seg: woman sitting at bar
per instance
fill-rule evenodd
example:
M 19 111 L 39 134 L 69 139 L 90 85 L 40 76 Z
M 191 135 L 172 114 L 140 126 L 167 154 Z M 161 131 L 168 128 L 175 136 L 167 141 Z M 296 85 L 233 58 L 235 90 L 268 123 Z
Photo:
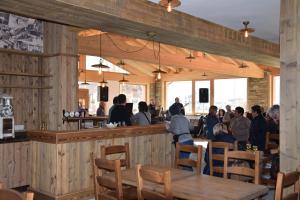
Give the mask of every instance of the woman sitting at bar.
M 132 118 L 132 124 L 137 125 L 143 126 L 150 125 L 151 123 L 151 115 L 149 111 L 148 113 L 148 107 L 146 103 L 147 102 L 142 101 L 140 102 L 139 102 L 138 106 L 139 112 L 135 114 Z
M 211 141 L 216 142 L 221 142 L 234 143 L 236 139 L 231 135 L 228 134 L 227 126 L 226 125 L 222 123 L 217 123 L 213 128 L 213 133 L 215 137 L 215 139 Z M 205 154 L 204 160 L 206 163 L 206 165 L 203 171 L 203 174 L 207 174 L 208 176 L 210 173 L 209 162 L 209 158 L 208 145 Z M 224 153 L 223 149 L 217 148 L 213 148 L 213 154 L 224 154 Z M 214 160 L 213 162 L 213 166 L 216 166 L 223 167 L 224 163 L 221 161 Z M 214 173 L 214 177 L 215 176 L 223 177 L 223 174 L 219 173 Z

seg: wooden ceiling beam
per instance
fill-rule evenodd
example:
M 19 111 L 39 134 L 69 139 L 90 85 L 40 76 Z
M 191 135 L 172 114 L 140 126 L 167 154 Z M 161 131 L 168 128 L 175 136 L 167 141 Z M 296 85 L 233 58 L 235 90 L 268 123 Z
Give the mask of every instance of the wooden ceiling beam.
M 211 22 L 175 10 L 169 13 L 162 7 L 155 3 L 144 0 L 124 0 L 120 1 L 112 0 L 19 0 L 0 0 L 0 10 L 22 15 L 83 28 L 96 28 L 101 27 L 101 31 L 112 32 L 137 38 L 144 39 L 150 38 L 147 33 L 154 32 L 156 35 L 154 39 L 163 43 L 169 44 L 180 47 L 207 52 L 213 54 L 237 58 L 241 59 L 247 57 L 247 59 L 256 63 L 271 66 L 279 67 L 279 45 L 271 42 L 250 36 L 247 40 L 239 32 Z

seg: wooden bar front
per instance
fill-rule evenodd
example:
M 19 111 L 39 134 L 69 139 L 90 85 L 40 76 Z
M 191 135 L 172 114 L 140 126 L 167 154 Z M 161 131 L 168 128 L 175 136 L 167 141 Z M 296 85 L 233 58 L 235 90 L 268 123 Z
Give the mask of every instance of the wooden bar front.
M 100 150 L 102 145 L 106 146 L 123 144 L 128 142 L 130 149 L 130 164 L 133 166 L 138 163 L 152 165 L 171 166 L 174 159 L 174 150 L 171 143 L 172 139 L 171 134 L 167 134 L 164 125 L 154 125 L 146 127 L 125 127 L 113 129 L 91 129 L 74 132 L 30 132 L 29 135 L 32 140 L 32 173 L 31 186 L 34 191 L 37 192 L 36 197 L 39 199 L 87 199 L 93 196 L 93 180 L 91 166 L 90 153 L 95 152 L 97 156 L 100 156 Z

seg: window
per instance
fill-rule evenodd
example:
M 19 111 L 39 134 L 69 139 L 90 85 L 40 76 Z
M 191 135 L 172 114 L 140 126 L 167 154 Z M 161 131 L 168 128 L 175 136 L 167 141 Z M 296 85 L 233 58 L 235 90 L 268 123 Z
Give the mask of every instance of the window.
M 230 105 L 233 109 L 238 106 L 245 108 L 247 107 L 247 79 L 245 78 L 239 78 L 235 79 L 223 79 L 215 80 L 214 83 L 214 103 L 218 108 L 222 108 L 224 109 L 226 105 Z
M 274 76 L 273 79 L 273 104 L 280 104 L 280 76 Z
M 210 105 L 210 99 L 208 103 L 200 103 L 199 100 L 199 89 L 202 88 L 208 88 L 209 99 L 210 97 L 210 82 L 209 80 L 207 81 L 195 81 L 195 103 L 196 101 L 195 108 L 195 113 L 207 113 L 209 109 Z
M 144 85 L 126 84 L 120 84 L 120 93 L 121 93 L 125 94 L 127 98 L 127 102 L 129 103 L 133 103 L 133 113 L 137 113 L 138 111 L 138 103 L 141 101 L 146 101 L 146 86 Z
M 192 114 L 192 81 L 178 81 L 174 82 L 166 82 L 166 109 L 167 109 L 175 102 L 175 98 L 178 97 L 179 97 L 180 101 L 185 107 L 185 113 L 188 114 Z

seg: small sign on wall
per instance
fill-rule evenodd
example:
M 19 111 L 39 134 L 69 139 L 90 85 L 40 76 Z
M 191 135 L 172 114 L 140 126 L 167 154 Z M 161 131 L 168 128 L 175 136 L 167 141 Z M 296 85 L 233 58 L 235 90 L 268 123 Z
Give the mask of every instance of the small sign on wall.
M 39 20 L 23 17 L 4 12 L 0 12 L 0 48 L 13 49 L 34 52 L 38 52 L 43 53 L 43 22 Z

